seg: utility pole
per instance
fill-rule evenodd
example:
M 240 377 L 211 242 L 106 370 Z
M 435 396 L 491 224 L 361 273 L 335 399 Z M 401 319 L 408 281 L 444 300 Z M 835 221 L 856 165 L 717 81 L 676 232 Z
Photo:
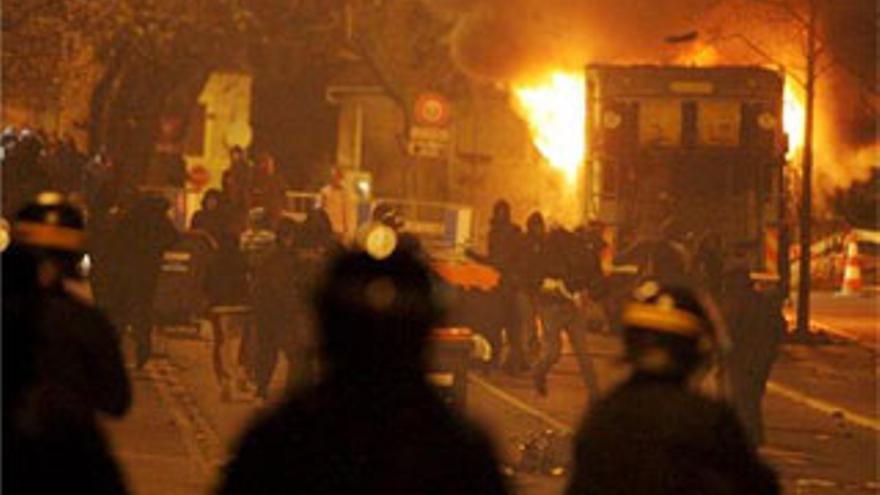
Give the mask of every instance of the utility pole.
M 797 316 L 795 338 L 805 340 L 809 333 L 811 269 L 811 254 L 812 186 L 813 149 L 814 106 L 816 67 L 818 52 L 816 36 L 816 0 L 809 0 L 809 9 L 807 23 L 805 89 L 806 94 L 805 111 L 804 145 L 802 167 L 802 181 L 800 222 L 800 230 L 799 281 L 797 303 Z

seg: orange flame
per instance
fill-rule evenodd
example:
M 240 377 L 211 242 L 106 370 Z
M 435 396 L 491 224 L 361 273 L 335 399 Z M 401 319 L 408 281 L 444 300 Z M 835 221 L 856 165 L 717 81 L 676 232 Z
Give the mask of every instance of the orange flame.
M 538 80 L 513 84 L 514 108 L 527 122 L 534 144 L 548 163 L 553 167 L 563 172 L 569 184 L 574 186 L 580 167 L 585 159 L 586 145 L 585 127 L 586 123 L 586 86 L 583 71 L 555 71 Z
M 783 127 L 789 139 L 789 146 L 787 157 L 790 161 L 801 155 L 804 145 L 804 133 L 806 124 L 805 113 L 805 96 L 803 88 L 790 77 L 786 77 L 785 82 L 783 100 Z

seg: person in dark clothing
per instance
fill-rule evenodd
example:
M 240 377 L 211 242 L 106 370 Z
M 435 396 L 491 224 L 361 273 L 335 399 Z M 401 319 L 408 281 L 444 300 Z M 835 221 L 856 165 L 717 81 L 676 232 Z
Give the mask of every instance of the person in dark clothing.
M 22 131 L 18 140 L 15 145 L 3 159 L 2 174 L 3 192 L 2 199 L 4 216 L 11 218 L 26 202 L 51 185 L 51 178 L 47 169 L 44 144 L 34 132 Z
M 598 384 L 593 363 L 587 351 L 587 334 L 590 324 L 586 317 L 584 306 L 590 296 L 600 292 L 603 281 L 598 254 L 589 250 L 585 241 L 574 234 L 562 229 L 554 229 L 546 237 L 543 247 L 543 278 L 540 291 L 536 298 L 537 310 L 543 324 L 545 349 L 534 370 L 533 381 L 536 391 L 541 395 L 547 395 L 547 375 L 561 357 L 562 333 L 567 333 L 591 402 L 598 394 Z
M 441 322 L 441 311 L 436 301 L 429 271 L 417 255 L 399 250 L 381 261 L 361 251 L 344 252 L 334 259 L 314 297 L 320 329 L 319 347 L 326 367 L 320 383 L 289 398 L 281 407 L 257 423 L 244 435 L 218 492 L 224 494 L 261 494 L 302 493 L 306 494 L 379 493 L 503 494 L 507 492 L 487 438 L 446 406 L 425 379 L 426 346 L 430 330 Z
M 732 345 L 726 360 L 731 399 L 741 419 L 752 442 L 760 446 L 764 440 L 763 418 L 761 403 L 773 364 L 777 358 L 787 328 L 780 305 L 754 288 L 747 268 L 733 269 L 723 277 L 722 311 L 728 328 Z
M 249 268 L 246 257 L 239 249 L 236 237 L 231 233 L 225 232 L 220 234 L 217 251 L 208 265 L 203 282 L 210 309 L 209 313 L 214 335 L 212 356 L 215 373 L 221 388 L 221 400 L 226 401 L 231 400 L 234 386 L 241 392 L 247 392 L 247 376 L 239 364 L 239 352 L 245 328 L 250 325 L 249 314 Z
M 538 308 L 538 298 L 543 280 L 548 269 L 545 248 L 546 227 L 543 216 L 540 212 L 536 211 L 529 215 L 526 221 L 526 230 L 518 249 L 515 272 L 518 285 L 517 311 L 521 320 L 523 345 L 532 349 L 537 353 L 541 346 L 537 323 L 541 317 Z
M 625 307 L 622 317 L 626 358 L 633 368 L 630 377 L 591 409 L 578 431 L 575 442 L 575 469 L 566 492 L 570 495 L 591 494 L 652 495 L 777 494 L 780 490 L 775 474 L 761 461 L 742 428 L 734 411 L 726 404 L 702 395 L 691 389 L 691 383 L 704 369 L 715 340 L 715 330 L 705 307 L 696 295 L 689 290 L 648 281 L 636 289 L 635 300 Z
M 253 166 L 242 147 L 235 146 L 230 149 L 229 160 L 229 167 L 224 171 L 223 178 L 223 190 L 229 197 L 231 203 L 235 209 L 245 213 L 249 211 L 252 206 L 250 194 L 253 176 Z
M 278 173 L 276 160 L 270 153 L 263 153 L 259 156 L 258 163 L 253 172 L 250 187 L 251 207 L 261 207 L 266 210 L 270 223 L 274 227 L 280 221 L 285 201 L 285 195 L 287 187 L 286 181 L 282 175 Z
M 523 319 L 529 316 L 520 314 L 519 308 L 529 308 L 525 301 L 520 300 L 528 297 L 522 290 L 517 271 L 517 263 L 523 243 L 521 230 L 512 222 L 510 206 L 506 200 L 500 199 L 494 205 L 489 229 L 487 246 L 488 252 L 486 257 L 473 252 L 467 253 L 477 261 L 487 263 L 496 269 L 499 274 L 498 284 L 492 295 L 491 303 L 505 309 L 497 312 L 502 317 L 498 322 L 499 328 L 490 330 L 487 336 L 493 349 L 493 361 L 504 368 L 507 373 L 514 374 L 528 369 L 523 338 L 525 331 Z M 500 352 L 502 345 L 502 331 L 506 332 L 509 345 L 508 355 L 505 363 L 499 363 Z
M 85 243 L 82 217 L 56 193 L 42 193 L 19 213 L 13 226 L 13 242 L 3 254 L 3 447 L 10 455 L 4 456 L 2 489 L 11 493 L 62 493 L 74 488 L 84 493 L 121 494 L 126 492 L 121 473 L 110 455 L 108 446 L 96 418 L 97 412 L 119 418 L 131 405 L 131 392 L 115 330 L 101 313 L 65 291 L 64 279 L 77 276 L 77 263 L 83 254 Z
M 82 192 L 82 176 L 83 170 L 86 160 L 85 156 L 79 151 L 73 137 L 69 135 L 65 135 L 58 143 L 52 157 L 54 161 L 53 177 L 53 181 L 58 188 L 67 192 Z
M 121 309 L 121 324 L 133 327 L 136 344 L 136 365 L 140 370 L 151 356 L 153 320 L 153 302 L 163 254 L 177 239 L 177 232 L 168 215 L 170 205 L 164 197 L 147 195 L 137 199 L 131 209 L 123 215 L 116 230 L 114 243 L 115 251 L 111 256 L 114 265 L 113 272 L 118 278 Z
M 303 241 L 305 245 L 320 251 L 322 255 L 332 255 L 342 247 L 340 241 L 332 230 L 332 225 L 328 214 L 322 209 L 313 209 L 308 212 L 302 228 Z
M 194 230 L 202 230 L 211 236 L 214 242 L 218 242 L 221 236 L 225 233 L 231 233 L 232 229 L 230 227 L 229 208 L 221 191 L 214 189 L 209 189 L 204 193 L 201 203 L 201 208 L 193 214 L 190 225 L 190 228 Z
M 307 344 L 302 323 L 304 306 L 301 302 L 306 296 L 301 293 L 298 281 L 302 275 L 297 253 L 297 243 L 302 234 L 300 226 L 291 220 L 283 219 L 278 227 L 278 244 L 256 270 L 254 285 L 254 312 L 258 331 L 257 395 L 265 400 L 268 396 L 268 388 L 278 360 L 279 353 L 284 353 L 288 367 L 287 387 L 304 384 L 310 379 L 312 364 L 299 349 Z

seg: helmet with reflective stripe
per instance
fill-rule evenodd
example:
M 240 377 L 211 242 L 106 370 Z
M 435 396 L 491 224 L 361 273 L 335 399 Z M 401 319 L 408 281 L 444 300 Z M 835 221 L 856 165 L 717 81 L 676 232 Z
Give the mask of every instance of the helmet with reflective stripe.
M 68 202 L 62 193 L 51 191 L 46 191 L 40 193 L 17 213 L 12 226 L 12 242 L 20 245 L 66 252 L 80 253 L 85 250 L 85 223 L 82 213 Z
M 685 376 L 697 369 L 706 359 L 714 337 L 714 326 L 713 319 L 697 293 L 685 287 L 665 285 L 653 280 L 642 283 L 634 292 L 632 301 L 625 305 L 621 317 L 628 360 L 638 369 L 649 372 Z

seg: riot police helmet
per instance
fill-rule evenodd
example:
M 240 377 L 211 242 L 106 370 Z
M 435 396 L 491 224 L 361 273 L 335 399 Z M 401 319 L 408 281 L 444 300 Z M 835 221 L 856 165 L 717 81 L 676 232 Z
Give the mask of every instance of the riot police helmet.
M 18 212 L 13 223 L 12 234 L 13 242 L 21 245 L 63 252 L 82 253 L 85 249 L 85 222 L 82 212 L 70 203 L 62 193 L 51 191 L 45 191 L 38 194 L 34 199 L 23 206 Z
M 315 305 L 320 326 L 320 348 L 327 361 L 340 368 L 366 370 L 377 373 L 393 369 L 416 369 L 422 366 L 430 330 L 442 323 L 443 311 L 435 281 L 427 265 L 419 254 L 398 246 L 390 255 L 380 259 L 363 249 L 343 250 L 333 259 L 315 293 Z
M 687 287 L 666 284 L 650 279 L 640 284 L 634 292 L 631 301 L 624 306 L 621 318 L 623 329 L 626 357 L 637 371 L 685 379 L 692 375 L 707 362 L 715 332 L 713 318 L 699 294 Z
M 50 272 L 66 278 L 78 278 L 84 276 L 82 263 L 86 247 L 85 221 L 82 212 L 70 203 L 63 194 L 52 191 L 45 191 L 40 193 L 20 209 L 12 222 L 10 250 L 25 253 L 36 263 L 48 262 L 56 268 Z M 54 282 L 44 281 L 48 285 Z

